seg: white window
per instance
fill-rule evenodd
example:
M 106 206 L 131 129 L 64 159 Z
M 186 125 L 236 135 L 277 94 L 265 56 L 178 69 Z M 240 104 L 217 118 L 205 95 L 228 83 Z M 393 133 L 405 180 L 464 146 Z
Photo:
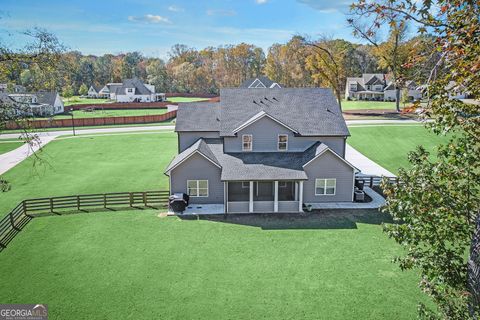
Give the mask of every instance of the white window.
M 336 191 L 336 179 L 316 179 L 315 182 L 315 195 L 335 195 Z
M 208 197 L 208 180 L 188 180 L 187 183 L 187 192 L 189 196 L 194 197 Z
M 288 148 L 288 135 L 286 134 L 279 134 L 278 137 L 278 150 L 281 151 L 286 151 Z
M 279 181 L 279 188 L 286 188 L 287 186 L 287 182 L 285 181 Z
M 248 181 L 243 181 L 242 184 L 242 188 L 249 188 L 250 186 L 250 182 Z
M 252 135 L 242 135 L 242 150 L 245 151 L 252 151 L 252 147 L 253 139 Z
M 133 88 L 127 88 L 127 92 L 129 93 L 133 93 Z

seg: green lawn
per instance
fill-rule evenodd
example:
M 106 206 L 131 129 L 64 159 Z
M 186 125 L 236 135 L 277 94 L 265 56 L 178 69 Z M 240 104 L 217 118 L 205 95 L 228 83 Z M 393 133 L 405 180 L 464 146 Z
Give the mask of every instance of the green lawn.
M 23 142 L 4 142 L 0 141 L 0 154 L 3 154 L 13 150 L 23 145 Z
M 168 179 L 162 172 L 177 151 L 177 136 L 172 132 L 160 132 L 147 134 L 126 134 L 107 136 L 86 137 L 53 141 L 48 144 L 40 155 L 45 164 L 32 166 L 33 158 L 28 159 L 7 172 L 2 176 L 12 184 L 12 190 L 0 195 L 0 215 L 4 215 L 23 199 L 51 196 L 122 191 L 151 190 L 168 189 Z
M 394 256 L 401 253 L 400 248 L 382 232 L 380 222 L 389 220 L 376 211 L 331 211 L 302 216 L 265 216 L 207 220 L 187 220 L 174 217 L 160 218 L 157 209 L 76 214 L 35 218 L 0 254 L 0 302 L 5 303 L 48 303 L 51 319 L 87 319 L 238 319 L 243 318 L 290 319 L 412 319 L 416 317 L 417 302 L 427 300 L 417 287 L 419 276 L 414 272 L 403 272 L 391 261 Z M 170 132 L 145 134 L 126 134 L 61 139 L 48 144 L 41 155 L 48 165 L 33 167 L 31 157 L 3 175 L 12 185 L 12 190 L 1 195 L 0 212 L 5 213 L 24 198 L 105 192 L 166 189 L 169 180 L 162 172 L 177 150 L 177 136 Z M 351 127 L 352 140 L 370 140 L 370 144 L 360 143 L 374 154 L 388 151 L 396 156 L 389 161 L 402 158 L 404 149 L 412 149 L 418 135 L 423 142 L 431 138 L 419 127 Z M 393 136 L 393 143 L 384 136 Z M 399 137 L 404 137 L 400 148 Z
M 342 110 L 346 111 L 349 110 L 370 109 L 391 109 L 393 112 L 395 109 L 395 102 L 373 101 L 351 101 L 343 100 L 342 103 Z M 403 106 L 402 103 L 401 106 Z
M 417 145 L 423 145 L 428 151 L 435 151 L 435 146 L 448 140 L 445 136 L 438 136 L 432 133 L 421 125 L 403 126 L 388 125 L 380 126 L 366 126 L 349 127 L 351 135 L 347 142 L 362 153 L 394 173 L 398 173 L 398 167 L 409 167 L 407 156 L 408 152 L 413 151 Z
M 167 113 L 167 109 L 138 109 L 110 110 L 107 109 L 103 110 L 96 110 L 88 112 L 87 111 L 77 110 L 73 111 L 74 118 L 90 118 L 111 117 L 130 116 L 153 115 L 159 115 Z M 61 114 L 53 117 L 55 119 L 71 119 L 71 116 L 68 114 Z
M 416 315 L 416 304 L 425 299 L 416 285 L 418 279 L 415 273 L 402 271 L 391 262 L 392 256 L 400 253 L 399 247 L 386 237 L 378 224 L 382 220 L 378 212 L 358 212 L 354 215 L 339 211 L 295 218 L 261 217 L 253 219 L 239 218 L 225 221 L 183 220 L 174 217 L 160 218 L 155 210 L 100 213 L 91 213 L 35 218 L 0 255 L 0 302 L 5 303 L 48 303 L 50 319 L 83 319 L 413 319 Z
M 115 101 L 108 99 L 97 99 L 85 98 L 81 98 L 78 96 L 74 96 L 70 98 L 62 98 L 63 102 L 64 102 L 64 106 L 68 106 L 78 104 L 100 104 L 111 103 Z
M 166 99 L 168 100 L 166 101 L 179 103 L 182 102 L 192 102 L 205 101 L 209 100 L 208 98 L 204 98 L 188 97 L 170 97 Z

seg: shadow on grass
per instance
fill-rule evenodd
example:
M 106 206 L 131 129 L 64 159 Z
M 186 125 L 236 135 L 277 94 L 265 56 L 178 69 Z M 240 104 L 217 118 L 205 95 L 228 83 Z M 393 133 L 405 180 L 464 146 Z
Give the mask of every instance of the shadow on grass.
M 204 220 L 216 222 L 258 227 L 264 230 L 310 229 L 357 229 L 357 223 L 373 224 L 378 225 L 385 223 L 394 223 L 390 215 L 374 210 L 317 210 L 310 213 L 280 213 L 258 214 L 238 214 L 216 215 L 193 215 L 177 216 L 183 220 Z

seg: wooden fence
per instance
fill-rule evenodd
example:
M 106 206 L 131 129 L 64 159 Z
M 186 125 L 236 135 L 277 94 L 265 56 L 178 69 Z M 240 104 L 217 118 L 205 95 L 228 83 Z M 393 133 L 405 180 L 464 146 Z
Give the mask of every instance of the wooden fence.
M 101 103 L 79 104 L 74 104 L 64 107 L 65 111 L 76 110 L 81 110 L 86 108 L 105 109 L 124 110 L 147 109 L 165 109 L 169 105 L 175 105 L 178 103 L 170 102 L 147 102 L 117 103 Z
M 156 123 L 166 121 L 176 117 L 176 110 L 164 114 L 154 115 L 127 116 L 88 118 L 73 118 L 74 127 L 93 126 L 113 125 L 126 124 L 137 124 Z M 31 128 L 43 128 L 66 127 L 72 127 L 72 119 L 51 119 L 47 120 L 27 120 L 24 126 Z M 6 128 L 10 130 L 13 129 L 20 129 L 20 126 L 17 122 L 11 121 L 6 124 Z
M 4 249 L 8 244 L 28 223 L 33 218 L 46 213 L 53 214 L 59 214 L 63 211 L 89 211 L 86 209 L 103 209 L 107 210 L 113 207 L 122 208 L 140 208 L 144 207 L 157 208 L 161 207 L 165 209 L 168 205 L 169 191 L 146 191 L 144 192 L 126 192 L 65 196 L 24 200 L 20 203 L 8 214 L 0 220 L 0 251 Z

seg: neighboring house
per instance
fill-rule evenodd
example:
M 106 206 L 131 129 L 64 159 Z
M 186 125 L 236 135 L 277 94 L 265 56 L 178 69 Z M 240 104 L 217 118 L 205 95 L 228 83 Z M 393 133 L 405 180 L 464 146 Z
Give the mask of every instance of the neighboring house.
M 316 88 L 251 89 L 245 88 L 220 89 L 220 103 L 191 103 L 179 105 L 175 130 L 178 135 L 179 153 L 167 167 L 165 173 L 170 178 L 170 193 L 189 193 L 191 204 L 223 204 L 225 212 L 233 213 L 254 212 L 301 212 L 304 204 L 313 204 L 327 202 L 352 202 L 354 198 L 354 183 L 356 168 L 345 160 L 346 139 L 350 135 L 335 97 L 330 89 Z
M 88 90 L 87 96 L 90 98 L 100 98 L 100 92 L 102 88 L 99 87 L 92 84 Z
M 240 86 L 242 88 L 281 88 L 283 87 L 279 84 L 275 82 L 264 76 L 259 76 L 259 77 L 248 79 L 243 82 Z
M 452 99 L 458 99 L 456 100 L 466 99 L 471 97 L 469 93 L 467 92 L 466 91 L 464 86 L 462 85 L 457 85 L 457 83 L 453 81 L 450 81 L 446 88 L 448 90 L 449 98 Z
M 42 91 L 35 93 L 21 93 L 9 94 L 8 96 L 13 100 L 20 104 L 20 109 L 22 109 L 25 114 L 33 116 L 50 116 L 64 112 L 64 105 L 62 100 L 57 92 L 51 92 Z
M 121 83 L 109 83 L 105 86 L 99 91 L 99 96 L 108 98 L 117 102 L 148 102 L 165 101 L 165 94 L 161 93 L 155 93 L 155 86 L 148 84 L 143 83 L 140 79 L 135 78 L 133 79 L 126 79 Z
M 0 92 L 11 93 L 24 93 L 26 92 L 26 88 L 24 86 L 20 85 L 13 85 L 13 86 L 12 90 L 8 90 L 8 84 L 4 83 L 2 84 L 0 84 Z M 12 92 L 9 92 L 10 91 Z
M 355 77 L 347 78 L 347 81 L 345 91 L 345 99 L 350 100 L 360 100 L 383 101 L 396 101 L 396 92 L 394 84 L 388 78 L 386 74 L 363 74 L 362 77 Z M 405 86 L 408 90 L 408 99 L 411 101 L 415 101 L 422 98 L 422 92 L 418 86 L 412 81 L 407 81 Z M 400 98 L 402 98 L 403 91 L 400 89 Z

